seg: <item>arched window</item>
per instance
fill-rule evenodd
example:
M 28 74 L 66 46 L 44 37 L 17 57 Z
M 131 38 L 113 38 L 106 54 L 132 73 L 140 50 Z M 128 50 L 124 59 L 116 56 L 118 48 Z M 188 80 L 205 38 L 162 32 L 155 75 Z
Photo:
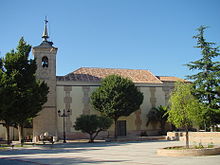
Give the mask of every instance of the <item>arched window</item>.
M 44 67 L 48 67 L 48 59 L 45 55 L 42 59 L 42 65 L 43 69 Z

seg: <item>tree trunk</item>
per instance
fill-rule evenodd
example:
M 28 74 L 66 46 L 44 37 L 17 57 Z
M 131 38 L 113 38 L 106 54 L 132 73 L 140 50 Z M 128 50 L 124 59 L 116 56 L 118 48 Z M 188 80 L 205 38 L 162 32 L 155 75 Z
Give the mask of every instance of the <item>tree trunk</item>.
M 162 135 L 165 134 L 165 122 L 163 121 L 161 121 L 160 124 L 161 133 Z
M 207 132 L 206 122 L 204 120 L 204 130 Z
M 90 134 L 89 133 L 90 137 L 89 143 L 93 143 L 94 141 L 93 136 L 92 135 L 94 134 Z
M 99 133 L 99 132 L 103 131 L 101 130 L 102 129 L 98 130 L 92 138 L 93 138 L 93 143 L 95 139 Z
M 186 148 L 189 148 L 189 138 L 188 131 L 188 127 L 186 127 Z
M 117 140 L 117 119 L 114 119 L 115 128 L 114 133 L 114 139 Z
M 18 127 L 19 143 L 20 141 L 21 145 L 22 147 L 24 142 L 23 135 L 23 126 L 19 124 Z
M 6 137 L 7 143 L 9 146 L 10 142 L 10 126 L 8 125 L 4 126 L 6 127 Z

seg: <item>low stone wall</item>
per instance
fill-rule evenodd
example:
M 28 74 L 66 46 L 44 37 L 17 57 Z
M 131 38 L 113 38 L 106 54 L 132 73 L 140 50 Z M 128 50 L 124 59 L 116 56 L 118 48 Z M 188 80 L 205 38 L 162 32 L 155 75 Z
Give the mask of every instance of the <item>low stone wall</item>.
M 195 149 L 171 149 L 165 148 L 157 150 L 157 155 L 164 156 L 197 156 L 212 155 L 216 155 L 220 154 L 220 148 L 218 147 L 214 147 L 216 148 L 211 148 Z
M 189 132 L 189 140 L 192 144 L 192 142 L 201 143 L 199 142 L 204 143 L 209 143 L 220 144 L 220 132 Z M 176 140 L 185 141 L 185 132 L 168 132 L 167 135 L 166 139 L 169 140 Z

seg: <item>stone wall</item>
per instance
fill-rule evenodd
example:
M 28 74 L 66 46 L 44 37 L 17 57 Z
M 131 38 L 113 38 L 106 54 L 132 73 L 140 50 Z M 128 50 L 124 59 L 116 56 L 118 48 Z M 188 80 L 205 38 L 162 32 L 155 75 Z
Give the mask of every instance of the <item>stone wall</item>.
M 99 114 L 97 111 L 93 110 L 90 104 L 90 96 L 95 89 L 100 85 L 96 83 L 92 84 L 83 82 L 63 81 L 57 81 L 57 89 L 56 87 L 57 95 L 57 110 L 62 109 L 70 109 L 71 112 L 69 117 L 66 118 L 66 131 L 67 139 L 80 138 L 86 137 L 78 131 L 76 131 L 73 127 L 77 117 L 78 117 L 82 114 Z M 145 85 L 141 84 L 142 85 L 137 85 L 139 90 L 144 94 L 144 100 L 139 110 L 138 110 L 127 117 L 120 117 L 119 120 L 126 120 L 127 136 L 135 136 L 140 135 L 144 130 L 150 135 L 156 135 L 160 131 L 158 125 L 150 125 L 146 127 L 147 115 L 152 108 L 161 105 L 165 105 L 166 100 L 165 99 L 165 94 L 162 86 Z M 63 125 L 62 118 L 57 117 L 57 122 L 58 136 L 62 139 L 63 129 Z M 109 130 L 105 133 L 103 133 L 103 137 L 108 135 L 113 136 L 114 129 L 114 125 L 112 125 Z
M 189 132 L 189 139 L 190 143 L 201 143 L 199 142 L 204 143 L 209 143 L 220 144 L 220 132 Z M 176 140 L 185 141 L 185 132 L 168 132 L 167 135 L 167 139 L 170 140 Z

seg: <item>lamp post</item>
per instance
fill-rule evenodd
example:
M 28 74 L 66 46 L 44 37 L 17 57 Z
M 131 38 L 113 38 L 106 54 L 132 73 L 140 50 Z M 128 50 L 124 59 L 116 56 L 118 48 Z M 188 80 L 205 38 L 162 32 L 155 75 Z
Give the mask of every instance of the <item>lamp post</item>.
M 70 110 L 67 110 L 67 113 L 65 109 L 63 109 L 62 113 L 61 110 L 58 110 L 58 116 L 63 118 L 63 143 L 66 143 L 66 137 L 65 126 L 66 122 L 65 124 L 65 118 L 70 116 Z

